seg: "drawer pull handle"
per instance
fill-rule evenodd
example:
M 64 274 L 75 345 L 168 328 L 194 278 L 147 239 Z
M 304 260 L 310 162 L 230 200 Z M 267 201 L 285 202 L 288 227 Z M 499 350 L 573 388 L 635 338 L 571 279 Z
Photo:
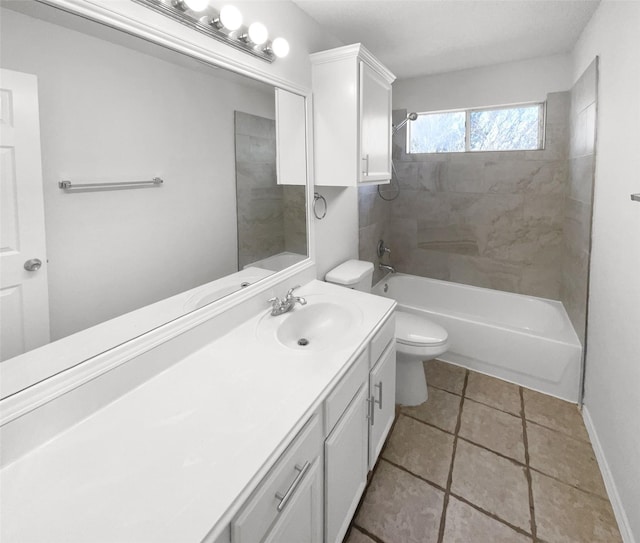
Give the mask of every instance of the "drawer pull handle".
M 299 472 L 298 474 L 290 486 L 284 494 L 284 495 L 279 492 L 276 492 L 275 497 L 280 500 L 280 502 L 277 507 L 277 511 L 280 512 L 284 509 L 287 503 L 290 499 L 302 481 L 311 466 L 310 462 L 306 461 L 302 467 L 296 464 L 295 469 Z
M 383 387 L 383 383 L 381 382 L 375 385 L 374 386 L 379 389 L 378 390 L 378 400 L 374 400 L 374 403 L 376 403 L 379 405 L 379 409 L 382 409 L 382 403 Z
M 367 403 L 367 418 L 372 426 L 376 425 L 375 424 L 375 400 L 373 396 L 366 399 Z
M 363 171 L 362 170 L 363 175 L 368 176 L 369 174 L 369 154 L 366 154 L 362 159 L 365 163 L 365 165 Z

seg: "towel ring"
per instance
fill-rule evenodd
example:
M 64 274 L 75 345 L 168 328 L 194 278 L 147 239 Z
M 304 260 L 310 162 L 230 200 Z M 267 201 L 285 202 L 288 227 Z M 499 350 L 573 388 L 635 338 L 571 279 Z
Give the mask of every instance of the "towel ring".
M 323 196 L 316 192 L 314 193 L 313 210 L 314 215 L 318 220 L 322 220 L 326 216 L 327 210 L 327 204 L 326 200 Z M 323 203 L 324 209 L 321 215 L 318 214 L 317 208 L 317 204 L 320 199 Z

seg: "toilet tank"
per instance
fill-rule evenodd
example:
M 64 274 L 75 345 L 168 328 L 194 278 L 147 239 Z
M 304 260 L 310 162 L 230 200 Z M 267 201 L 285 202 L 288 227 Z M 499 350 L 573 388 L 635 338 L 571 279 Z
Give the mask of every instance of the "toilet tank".
M 325 277 L 325 281 L 331 283 L 343 286 L 365 292 L 370 292 L 371 288 L 374 268 L 373 263 L 366 261 L 352 259 L 345 262 L 328 272 Z

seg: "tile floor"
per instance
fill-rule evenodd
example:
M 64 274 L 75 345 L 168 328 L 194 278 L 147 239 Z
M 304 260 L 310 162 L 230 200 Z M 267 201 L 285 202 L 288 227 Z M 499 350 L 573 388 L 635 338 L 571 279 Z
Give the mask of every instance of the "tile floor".
M 346 539 L 345 543 L 531 543 L 536 542 L 615 543 L 621 540 L 614 517 L 582 418 L 575 405 L 492 378 L 438 361 L 426 363 L 430 399 L 421 406 L 400 408 L 394 426 Z

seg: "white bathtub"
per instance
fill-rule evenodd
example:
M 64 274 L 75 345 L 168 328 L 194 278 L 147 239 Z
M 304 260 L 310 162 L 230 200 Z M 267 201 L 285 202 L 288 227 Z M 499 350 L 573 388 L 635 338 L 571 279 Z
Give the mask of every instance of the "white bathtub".
M 398 310 L 424 315 L 448 330 L 451 350 L 438 358 L 450 362 L 573 402 L 578 401 L 582 351 L 581 345 L 561 302 L 403 274 L 394 274 L 380 281 L 373 289 L 373 293 L 395 299 L 398 303 Z

